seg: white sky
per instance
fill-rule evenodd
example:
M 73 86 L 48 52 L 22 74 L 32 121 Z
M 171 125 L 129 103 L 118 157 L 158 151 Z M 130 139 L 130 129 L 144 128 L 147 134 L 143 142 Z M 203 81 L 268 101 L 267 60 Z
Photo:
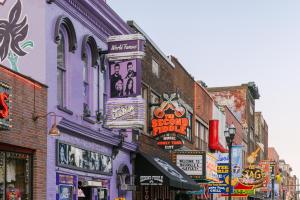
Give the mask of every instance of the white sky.
M 165 54 L 173 54 L 195 78 L 203 80 L 209 87 L 220 86 L 238 85 L 251 81 L 255 81 L 259 88 L 261 96 L 260 100 L 256 101 L 256 111 L 262 111 L 269 127 L 269 146 L 274 146 L 282 159 L 291 164 L 295 174 L 300 176 L 300 125 L 298 117 L 300 110 L 300 88 L 300 0 L 190 0 L 186 1 L 174 0 L 107 0 L 108 4 L 125 20 L 134 20 L 146 32 Z

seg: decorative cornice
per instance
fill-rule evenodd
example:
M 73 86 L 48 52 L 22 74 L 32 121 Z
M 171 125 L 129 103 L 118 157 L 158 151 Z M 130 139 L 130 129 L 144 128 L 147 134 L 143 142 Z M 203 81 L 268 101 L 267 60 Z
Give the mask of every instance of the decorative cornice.
M 81 137 L 87 139 L 89 139 L 97 143 L 105 143 L 109 145 L 116 146 L 120 143 L 120 138 L 114 136 L 112 132 L 106 129 L 102 129 L 101 132 L 91 129 L 71 121 L 64 118 L 59 122 L 58 127 L 59 129 L 64 132 L 75 136 L 77 137 Z M 122 149 L 129 151 L 133 151 L 135 152 L 137 148 L 137 144 L 127 142 L 123 142 Z
M 100 3 L 93 0 L 89 0 L 93 2 L 86 1 L 70 0 L 47 0 L 48 4 L 54 3 L 65 11 L 80 22 L 86 27 L 90 29 L 93 34 L 100 39 L 105 42 L 108 36 L 115 35 L 126 34 L 130 33 L 130 29 L 114 12 L 108 5 L 104 5 L 104 2 Z
M 82 54 L 82 59 L 84 59 L 88 56 L 87 53 L 87 46 L 89 46 L 91 51 L 92 67 L 96 66 L 98 61 L 99 56 L 97 43 L 96 42 L 93 36 L 89 35 L 85 35 L 82 41 L 82 49 L 81 56 Z
M 77 38 L 76 34 L 75 29 L 71 20 L 67 17 L 63 15 L 59 16 L 56 22 L 55 27 L 54 39 L 57 44 L 61 39 L 60 36 L 60 31 L 62 26 L 64 26 L 66 30 L 68 35 L 69 51 L 74 53 L 77 48 Z

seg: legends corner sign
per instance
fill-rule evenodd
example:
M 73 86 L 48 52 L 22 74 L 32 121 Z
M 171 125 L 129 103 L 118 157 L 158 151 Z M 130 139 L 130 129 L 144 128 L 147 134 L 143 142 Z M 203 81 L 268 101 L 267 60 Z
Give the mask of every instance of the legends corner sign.
M 0 82 L 0 130 L 8 130 L 11 126 L 10 121 L 12 120 L 10 119 L 11 115 L 10 110 L 11 106 L 10 102 L 11 92 L 11 87 L 8 85 L 4 83 Z
M 187 129 L 189 125 L 189 120 L 186 116 L 186 110 L 178 101 L 178 97 L 176 93 L 169 94 L 163 93 L 163 101 L 160 106 L 155 108 L 153 112 L 154 117 L 151 124 L 152 128 L 153 136 L 157 139 L 158 143 L 156 144 L 166 150 L 172 150 L 177 149 L 183 146 L 183 142 L 181 138 L 184 138 L 187 134 Z

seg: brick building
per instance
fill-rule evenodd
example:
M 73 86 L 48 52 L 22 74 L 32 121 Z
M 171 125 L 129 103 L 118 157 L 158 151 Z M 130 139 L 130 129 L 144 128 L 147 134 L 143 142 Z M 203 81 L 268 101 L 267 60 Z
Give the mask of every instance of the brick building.
M 47 112 L 47 87 L 40 83 L 19 73 L 12 71 L 0 64 L 0 199 L 5 199 L 12 195 L 13 191 L 16 191 L 16 195 L 23 199 L 30 199 L 37 200 L 46 199 L 46 171 L 47 143 L 47 122 L 46 118 L 40 118 L 37 122 L 32 119 L 33 114 L 44 116 Z M 5 111 L 5 103 L 9 109 Z M 7 94 L 9 96 L 3 97 Z
M 195 94 L 194 113 L 194 119 L 193 121 L 195 129 L 194 134 L 194 148 L 195 150 L 199 150 L 208 151 L 209 135 L 209 122 L 212 118 L 213 108 L 214 101 L 207 91 L 205 87 L 202 86 L 200 82 L 195 82 L 194 85 Z
M 136 195 L 136 200 L 149 199 L 175 199 L 179 197 L 186 196 L 185 190 L 196 190 L 200 187 L 179 168 L 171 162 L 172 155 L 169 150 L 175 150 L 179 141 L 181 149 L 193 149 L 193 126 L 194 90 L 190 89 L 194 87 L 194 80 L 175 57 L 168 57 L 162 52 L 145 32 L 133 21 L 129 21 L 128 23 L 134 31 L 140 33 L 146 38 L 145 51 L 145 55 L 142 61 L 142 95 L 146 103 L 145 106 L 146 115 L 145 120 L 145 127 L 137 142 L 139 151 L 136 157 L 135 166 L 137 188 Z M 178 127 L 184 128 L 184 131 L 179 131 Z M 153 184 L 152 181 L 159 182 L 158 184 Z M 155 179 L 150 182 L 149 178 Z M 175 125 L 175 121 L 180 123 Z M 180 132 L 180 137 L 178 137 L 178 132 Z M 161 178 L 157 181 L 157 176 Z
M 260 98 L 257 86 L 252 81 L 247 84 L 243 84 L 239 86 L 220 87 L 208 88 L 209 92 L 216 102 L 220 105 L 226 105 L 240 122 L 245 130 L 247 135 L 247 141 L 246 141 L 248 148 L 248 152 L 253 152 L 256 148 L 256 144 L 254 135 L 255 127 L 255 100 Z
M 268 159 L 268 125 L 263 116 L 261 112 L 255 112 L 255 131 L 256 141 L 262 143 L 264 146 L 264 150 L 262 151 L 260 151 L 259 158 L 259 160 L 264 160 Z

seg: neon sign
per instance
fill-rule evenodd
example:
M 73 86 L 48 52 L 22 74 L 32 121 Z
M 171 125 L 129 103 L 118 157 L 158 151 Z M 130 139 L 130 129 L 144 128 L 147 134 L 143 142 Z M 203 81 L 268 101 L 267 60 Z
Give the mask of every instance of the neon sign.
M 0 130 L 7 130 L 11 127 L 10 122 L 10 110 L 11 104 L 10 106 L 11 87 L 6 84 L 0 82 Z
M 167 150 L 173 150 L 182 147 L 183 143 L 182 138 L 187 135 L 187 129 L 189 125 L 189 120 L 186 116 L 186 110 L 178 101 L 178 97 L 176 93 L 169 94 L 163 93 L 163 101 L 159 106 L 154 109 L 153 113 L 154 117 L 151 122 L 153 138 L 154 136 L 158 141 L 157 145 Z

